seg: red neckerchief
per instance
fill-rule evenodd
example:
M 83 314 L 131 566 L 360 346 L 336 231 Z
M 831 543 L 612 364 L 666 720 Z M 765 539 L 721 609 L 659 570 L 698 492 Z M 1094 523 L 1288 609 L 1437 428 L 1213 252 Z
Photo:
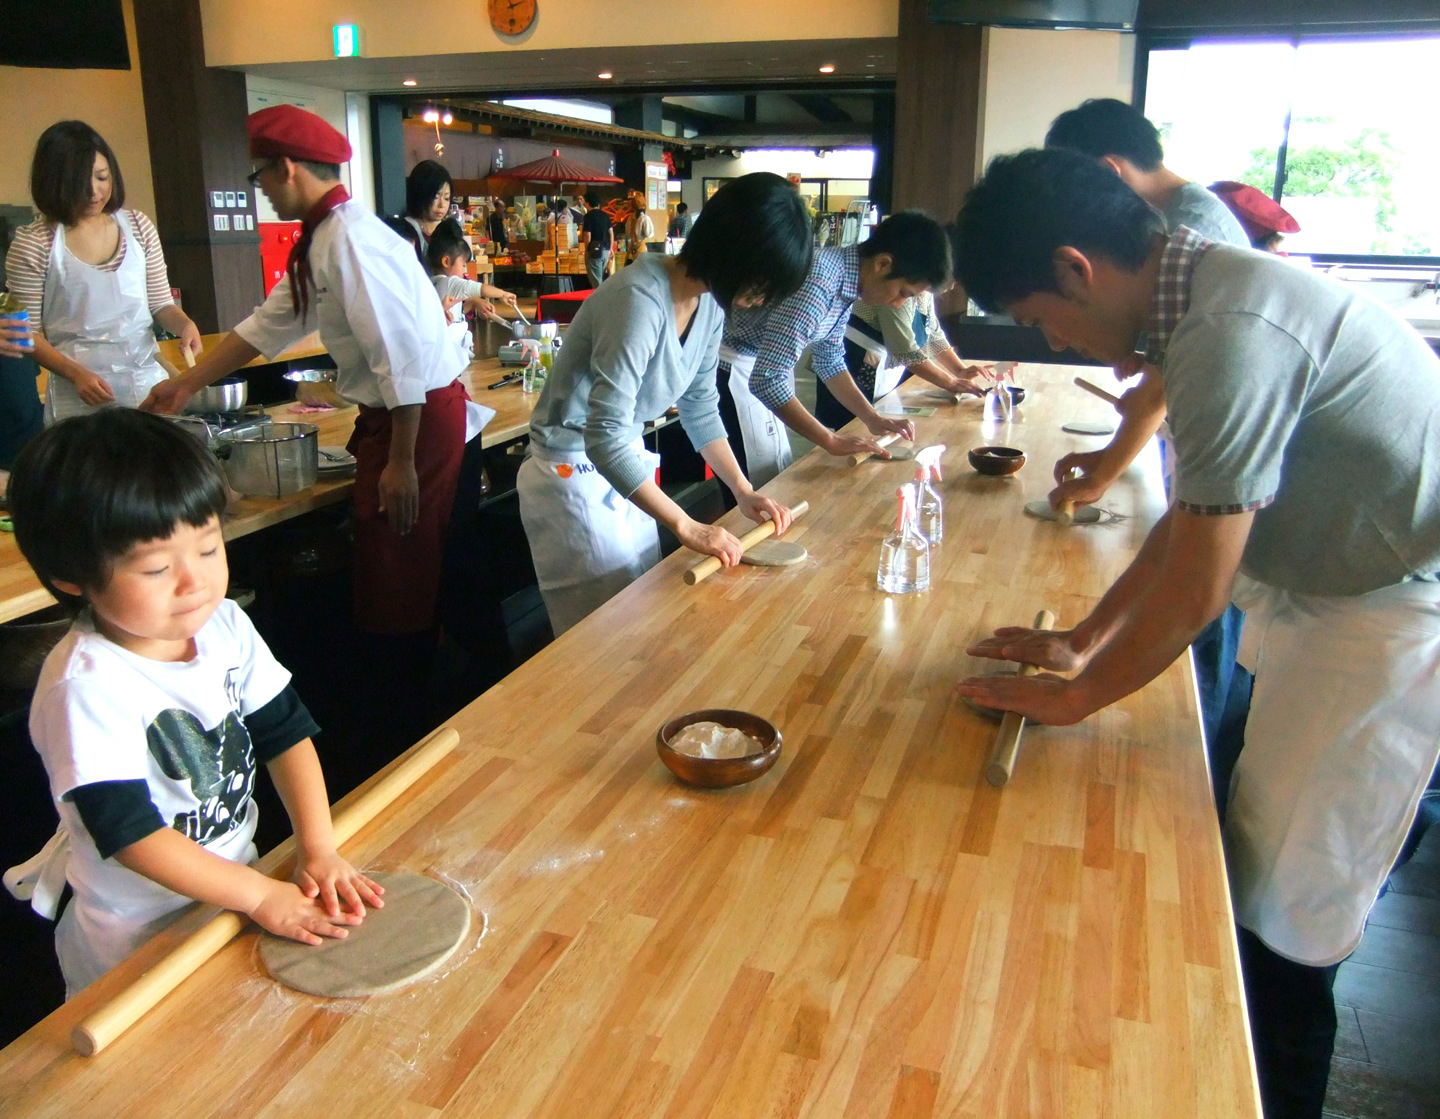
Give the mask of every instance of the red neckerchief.
M 344 184 L 337 184 L 312 206 L 302 219 L 302 232 L 293 245 L 287 261 L 287 274 L 290 282 L 292 303 L 296 316 L 303 320 L 308 312 L 309 294 L 308 252 L 315 230 L 330 212 L 350 198 Z

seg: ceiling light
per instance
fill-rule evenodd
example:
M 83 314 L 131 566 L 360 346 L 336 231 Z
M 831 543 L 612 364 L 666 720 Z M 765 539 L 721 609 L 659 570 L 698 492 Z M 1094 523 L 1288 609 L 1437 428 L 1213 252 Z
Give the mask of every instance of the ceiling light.
M 436 123 L 439 119 L 439 113 L 434 107 L 427 107 L 422 114 L 422 120 L 426 123 Z
M 448 107 L 442 114 L 440 118 L 441 122 L 448 126 L 452 124 L 454 119 L 453 114 Z
M 612 72 L 608 71 L 602 71 L 596 76 L 601 80 L 611 80 L 614 76 Z
M 414 87 L 418 84 L 416 79 L 412 78 L 407 78 L 402 81 L 402 85 L 406 87 Z
M 836 68 L 834 64 L 827 63 L 819 66 L 819 72 L 823 74 L 829 74 L 834 73 Z

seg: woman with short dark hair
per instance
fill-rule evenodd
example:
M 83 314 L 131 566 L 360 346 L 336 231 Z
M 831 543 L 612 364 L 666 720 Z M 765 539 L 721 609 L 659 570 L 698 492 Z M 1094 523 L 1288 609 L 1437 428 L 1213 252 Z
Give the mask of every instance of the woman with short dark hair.
M 154 386 L 169 376 L 158 360 L 154 325 L 179 337 L 182 350 L 194 355 L 201 351 L 200 331 L 174 302 L 158 233 L 148 216 L 124 207 L 124 186 L 119 164 L 107 143 L 93 128 L 81 121 L 61 121 L 47 128 L 37 143 L 31 167 L 31 190 L 39 218 L 16 232 L 5 262 L 9 289 L 29 310 L 36 362 L 49 371 L 46 399 L 46 423 L 112 403 L 136 407 Z
M 430 235 L 436 225 L 450 215 L 454 194 L 454 184 L 448 170 L 436 161 L 427 159 L 416 164 L 406 177 L 406 209 L 405 220 L 415 228 L 420 237 L 420 252 L 423 259 Z
M 731 308 L 782 300 L 801 286 L 812 255 L 808 216 L 798 195 L 783 177 L 759 172 L 729 182 L 707 203 L 680 255 L 647 254 L 600 286 L 580 307 L 531 417 L 531 451 L 518 475 L 520 509 L 543 597 L 556 634 L 570 628 L 660 559 L 657 523 L 665 525 L 683 545 L 733 566 L 742 555 L 739 540 L 724 528 L 695 521 L 655 484 L 656 457 L 643 449 L 643 425 L 676 404 L 687 436 L 752 521 L 774 520 L 779 532 L 789 527 L 790 509 L 755 492 L 731 451 L 720 415 L 715 373 L 724 318 Z

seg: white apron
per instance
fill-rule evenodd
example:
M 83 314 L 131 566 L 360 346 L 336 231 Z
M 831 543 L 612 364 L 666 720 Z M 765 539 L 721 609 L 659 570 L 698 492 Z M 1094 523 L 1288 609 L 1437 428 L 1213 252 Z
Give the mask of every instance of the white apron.
M 896 389 L 903 379 L 908 369 L 907 365 L 891 363 L 889 351 L 883 344 L 853 326 L 847 326 L 844 333 L 846 339 L 862 349 L 867 355 L 867 363 L 875 368 L 874 387 L 871 397 L 872 404 Z
M 728 369 L 728 385 L 737 414 L 746 456 L 746 476 L 756 490 L 771 480 L 787 467 L 793 459 L 786 427 L 780 419 L 751 393 L 748 382 L 757 358 L 752 354 L 743 354 L 723 344 L 719 348 L 719 362 Z
M 1243 749 L 1233 772 L 1224 835 L 1236 919 L 1282 956 L 1316 967 L 1337 963 L 1357 947 L 1367 915 L 1406 837 L 1440 744 L 1440 583 L 1407 582 L 1355 597 L 1319 597 L 1283 591 L 1238 575 L 1233 599 L 1247 614 L 1237 661 L 1256 675 Z
M 46 339 L 62 353 L 109 383 L 118 405 L 136 407 L 148 394 L 151 387 L 169 377 L 157 359 L 158 348 L 153 334 L 146 279 L 146 258 L 126 210 L 114 214 L 125 246 L 121 265 L 110 273 L 79 260 L 66 247 L 64 226 L 57 223 L 45 282 L 43 327 Z M 45 423 L 94 411 L 79 396 L 71 382 L 56 374 L 47 378 Z
M 644 573 L 661 559 L 657 523 L 636 505 L 618 493 L 582 453 L 544 452 L 544 458 L 532 443 L 530 454 L 519 469 L 517 484 L 522 522 L 528 539 L 540 589 L 556 636 L 568 630 Z M 658 467 L 660 458 L 637 443 L 636 449 L 651 471 Z

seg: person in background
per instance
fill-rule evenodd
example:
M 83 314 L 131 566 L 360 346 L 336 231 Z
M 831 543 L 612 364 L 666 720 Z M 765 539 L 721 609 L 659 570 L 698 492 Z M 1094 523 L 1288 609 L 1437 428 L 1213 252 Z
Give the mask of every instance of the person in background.
M 381 906 L 382 889 L 337 853 L 323 775 L 312 739 L 318 728 L 248 616 L 225 596 L 229 575 L 221 527 L 228 490 L 220 465 L 201 443 L 163 419 L 127 409 L 109 409 L 54 424 L 28 445 L 16 464 L 10 493 L 17 543 L 44 586 L 77 614 L 70 631 L 47 656 L 31 703 L 29 731 L 46 769 L 61 828 L 43 853 L 5 880 L 52 920 L 63 903 L 54 938 L 69 997 L 86 987 L 168 924 L 193 899 L 245 914 L 272 933 L 315 945 L 363 922 L 366 906 Z M 254 869 L 257 808 L 252 796 L 257 760 L 267 767 L 295 830 L 298 862 L 291 882 L 275 880 Z M 67 881 L 75 894 L 65 905 L 60 892 Z
M 608 214 L 600 208 L 599 192 L 592 190 L 585 194 L 586 211 L 581 224 L 580 239 L 585 248 L 586 274 L 592 289 L 598 288 L 604 279 L 613 249 L 614 239 L 613 225 Z
M 637 191 L 630 195 L 630 213 L 626 221 L 626 236 L 629 248 L 629 260 L 633 261 L 647 250 L 647 244 L 655 238 L 655 226 L 646 209 L 643 195 Z
M 362 637 L 357 671 L 367 680 L 364 694 L 394 723 L 390 729 L 401 738 L 424 729 L 423 710 L 417 710 L 434 655 L 436 603 L 444 544 L 464 450 L 468 394 L 458 379 L 465 365 L 431 281 L 411 250 L 348 194 L 339 181 L 339 165 L 351 157 L 349 142 L 319 116 L 282 104 L 253 113 L 246 121 L 255 169 L 251 177 L 283 219 L 303 222 L 285 275 L 264 302 L 192 370 L 153 389 L 146 408 L 178 412 L 193 393 L 263 353 L 270 358 L 315 329 L 337 366 L 336 391 L 360 408 L 348 449 L 355 455 L 355 623 Z
M 569 200 L 569 209 L 570 221 L 578 228 L 582 223 L 585 211 L 583 201 L 581 195 L 577 195 Z
M 35 361 L 52 374 L 47 380 L 45 415 L 47 423 L 112 403 L 134 407 L 168 374 L 158 359 L 155 326 L 179 337 L 182 349 L 195 356 L 203 349 L 199 329 L 174 302 L 158 233 L 148 216 L 124 208 L 125 189 L 119 163 L 105 140 L 87 123 L 71 120 L 52 124 L 38 139 L 31 166 L 30 186 L 39 219 L 16 231 L 5 261 L 9 290 L 29 312 Z
M 1222 199 L 1198 183 L 1187 181 L 1165 167 L 1158 130 L 1135 107 L 1114 99 L 1095 99 L 1057 116 L 1046 136 L 1045 147 L 1070 149 L 1100 162 L 1161 214 L 1170 233 L 1186 227 L 1212 242 L 1248 246 L 1251 240 Z M 1054 466 L 1056 485 L 1049 498 L 1054 507 L 1067 499 L 1081 506 L 1098 500 L 1157 433 L 1161 433 L 1161 452 L 1167 478 L 1171 470 L 1164 431 L 1165 399 L 1159 372 L 1135 356 L 1116 367 L 1116 376 L 1125 380 L 1138 372 L 1139 379 L 1117 405 L 1121 418 L 1110 444 L 1101 451 L 1064 455 Z M 1243 613 L 1232 604 L 1197 637 L 1193 653 L 1215 799 L 1223 817 L 1231 770 L 1243 740 L 1243 725 L 1251 688 L 1249 673 L 1234 664 L 1243 625 Z
M 33 358 L 32 336 L 28 323 L 0 318 L 0 498 L 5 494 L 10 469 L 23 446 L 43 429 L 43 407 L 36 391 L 38 368 Z
M 490 241 L 494 243 L 497 251 L 503 252 L 508 246 L 508 238 L 505 223 L 505 204 L 502 198 L 496 197 L 492 201 L 492 206 L 487 219 L 487 233 Z
M 1157 213 L 1090 159 L 1051 149 L 998 157 L 967 197 L 957 221 L 957 276 L 972 300 L 1042 330 L 1053 349 L 1072 346 L 1116 363 L 1142 345 L 1161 374 L 1174 437 L 1176 501 L 1151 530 L 1135 559 L 1088 616 L 1066 631 L 1003 628 L 967 652 L 1050 670 L 1032 677 L 971 677 L 956 688 L 972 701 L 1067 726 L 1139 689 L 1166 669 L 1232 598 L 1248 610 L 1242 658 L 1256 675 L 1244 746 L 1232 777 L 1223 837 L 1264 1111 L 1268 1119 L 1320 1119 L 1337 1023 L 1332 988 L 1337 966 L 1358 946 L 1371 907 L 1406 834 L 1440 747 L 1440 463 L 1440 361 L 1415 331 L 1383 307 L 1328 278 L 1250 249 L 1211 242 L 1185 227 L 1168 234 Z M 1364 448 L 1365 469 L 1356 471 L 1351 448 Z
M 950 345 L 939 320 L 933 292 L 926 291 L 895 306 L 875 305 L 861 300 L 855 304 L 845 330 L 844 345 L 846 365 L 858 388 L 872 404 L 899 386 L 912 373 L 954 395 L 983 395 L 990 383 L 982 366 L 965 366 Z M 856 417 L 831 393 L 823 380 L 817 377 L 815 417 L 823 424 L 836 430 Z
M 427 266 L 436 290 L 446 308 L 452 332 L 456 336 L 468 363 L 473 354 L 473 338 L 465 318 L 465 311 L 477 311 L 486 315 L 495 315 L 495 301 L 504 302 L 513 310 L 517 303 L 516 295 L 493 285 L 469 279 L 465 272 L 472 255 L 469 244 L 458 223 L 450 218 L 437 225 L 432 232 L 427 253 Z
M 712 198 L 679 255 L 647 254 L 582 303 L 532 414 L 530 452 L 518 474 L 520 511 L 551 623 L 557 635 L 573 626 L 660 560 L 657 522 L 666 526 L 684 546 L 733 566 L 741 557 L 740 541 L 725 529 L 693 520 L 655 482 L 658 457 L 643 449 L 644 424 L 676 404 L 685 433 L 752 521 L 773 520 L 780 534 L 790 525 L 790 509 L 757 493 L 732 455 L 719 414 L 714 376 L 725 311 L 783 298 L 802 283 L 812 252 L 808 223 L 798 197 L 783 177 L 757 172 L 726 183 Z M 743 240 L 748 251 L 734 252 Z
M 422 261 L 430 234 L 438 223 L 451 215 L 454 190 L 453 181 L 447 169 L 437 161 L 426 159 L 416 164 L 406 177 L 406 209 L 405 220 L 413 226 L 420 238 Z
M 1254 187 L 1234 181 L 1219 181 L 1211 184 L 1209 188 L 1231 211 L 1244 230 L 1254 248 L 1279 255 L 1287 255 L 1280 248 L 1284 235 L 1299 232 L 1300 227 L 1296 219 L 1275 201 Z
M 688 213 L 688 204 L 682 201 L 677 204 L 674 216 L 670 220 L 667 232 L 668 237 L 680 239 L 687 237 L 694 220 Z
M 557 224 L 570 224 L 572 220 L 568 199 L 561 196 L 557 196 L 550 201 L 550 210 L 551 220 Z
M 888 457 L 873 437 L 894 433 L 913 440 L 916 429 L 910 419 L 881 417 L 847 371 L 842 337 L 856 300 L 891 306 L 950 282 L 950 246 L 944 230 L 934 219 L 917 212 L 902 212 L 885 219 L 862 244 L 818 249 L 802 289 L 785 301 L 762 308 L 737 311 L 728 318 L 718 371 L 721 408 L 734 453 L 748 475 L 763 485 L 786 467 L 792 458 L 785 426 L 835 456 L 868 451 Z M 812 346 L 811 366 L 847 410 L 861 419 L 872 437 L 842 436 L 818 421 L 795 396 L 793 372 L 805 347 Z

